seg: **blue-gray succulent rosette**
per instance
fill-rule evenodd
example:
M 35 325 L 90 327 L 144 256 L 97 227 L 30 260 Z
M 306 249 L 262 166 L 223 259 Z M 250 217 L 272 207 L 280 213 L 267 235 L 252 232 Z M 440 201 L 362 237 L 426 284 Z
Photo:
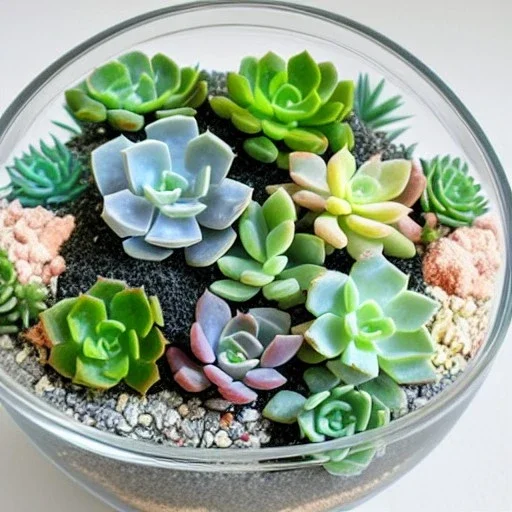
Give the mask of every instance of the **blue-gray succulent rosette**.
M 171 255 L 174 249 L 184 248 L 186 260 L 190 266 L 203 267 L 212 264 L 229 250 L 237 237 L 232 225 L 243 212 L 251 200 L 253 188 L 226 177 L 235 156 L 230 146 L 209 131 L 200 135 L 196 120 L 192 117 L 177 115 L 156 121 L 146 126 L 147 139 L 140 142 L 133 142 L 122 135 L 102 145 L 92 152 L 92 168 L 95 181 L 104 201 L 102 217 L 109 227 L 123 240 L 124 252 L 133 258 L 154 261 L 162 261 Z

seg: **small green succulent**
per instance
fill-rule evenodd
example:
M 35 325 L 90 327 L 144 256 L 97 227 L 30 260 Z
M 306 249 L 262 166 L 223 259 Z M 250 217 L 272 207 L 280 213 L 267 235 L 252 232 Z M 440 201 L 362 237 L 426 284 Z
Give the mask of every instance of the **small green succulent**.
M 318 63 L 305 51 L 286 60 L 271 52 L 267 53 L 263 58 L 247 57 L 242 60 L 239 73 L 229 73 L 227 79 L 228 97 L 217 96 L 210 98 L 210 105 L 217 115 L 230 120 L 236 128 L 246 134 L 259 136 L 246 139 L 244 150 L 252 157 L 264 163 L 271 163 L 277 160 L 280 167 L 287 168 L 287 149 L 323 154 L 329 146 L 334 152 L 346 145 L 353 147 L 354 140 L 350 125 L 342 122 L 352 110 L 354 91 L 353 81 L 338 81 L 338 74 L 333 64 L 329 62 Z M 279 151 L 277 143 L 283 141 L 283 151 Z
M 199 79 L 199 69 L 189 67 L 181 68 L 172 60 L 159 52 L 150 59 L 143 52 L 135 51 L 126 54 L 97 68 L 84 82 L 77 87 L 65 92 L 67 104 L 76 118 L 83 121 L 98 122 L 107 121 L 114 128 L 121 131 L 138 131 L 144 127 L 144 114 L 157 112 L 157 117 L 164 117 L 177 114 L 186 115 L 195 115 L 195 109 L 203 103 L 207 96 L 207 82 Z
M 30 145 L 29 153 L 25 153 L 19 158 L 14 158 L 14 165 L 5 167 L 12 183 L 3 188 L 2 195 L 8 195 L 19 200 L 23 206 L 33 207 L 39 205 L 59 204 L 73 200 L 81 194 L 89 185 L 85 178 L 82 164 L 65 145 L 52 135 L 54 146 L 50 147 L 41 139 L 40 144 L 40 151 Z
M 13 334 L 18 332 L 20 327 L 28 328 L 31 320 L 37 318 L 37 315 L 46 308 L 45 301 L 48 293 L 45 286 L 36 282 L 23 285 L 18 282 L 16 272 L 13 263 L 8 259 L 7 255 L 4 251 L 0 251 L 0 334 Z
M 160 379 L 159 371 L 156 362 L 163 354 L 167 341 L 157 326 L 163 326 L 162 313 L 158 299 L 153 296 L 148 298 L 143 288 L 128 288 L 125 282 L 99 278 L 97 282 L 87 293 L 75 298 L 63 299 L 52 307 L 40 314 L 41 325 L 47 345 L 51 347 L 49 363 L 56 371 L 65 377 L 72 379 L 74 383 L 97 389 L 109 389 L 122 381 L 144 395 L 150 387 Z
M 396 111 L 403 105 L 403 100 L 401 96 L 397 95 L 380 102 L 383 90 L 385 86 L 385 79 L 381 79 L 376 87 L 372 88 L 368 74 L 359 74 L 355 95 L 354 111 L 361 121 L 370 129 L 384 132 L 388 141 L 394 141 L 408 129 L 408 127 L 403 127 L 395 129 L 391 131 L 384 131 L 391 125 L 413 117 L 409 115 L 396 115 Z M 416 144 L 407 147 L 408 157 L 412 156 Z
M 212 292 L 226 299 L 239 302 L 247 301 L 253 297 L 261 290 L 266 299 L 279 301 L 279 305 L 282 309 L 305 302 L 305 293 L 312 279 L 326 271 L 323 265 L 325 258 L 325 243 L 313 234 L 295 234 L 296 208 L 288 192 L 281 188 L 269 197 L 262 206 L 253 201 L 248 207 L 239 221 L 239 243 L 225 256 L 216 261 L 220 270 L 228 279 L 214 282 L 210 288 Z
M 349 276 L 338 272 L 330 271 L 311 282 L 305 307 L 317 318 L 307 326 L 304 336 L 308 344 L 299 353 L 299 359 L 314 363 L 327 360 L 327 367 L 333 374 L 347 384 L 357 385 L 377 377 L 380 369 L 400 384 L 414 384 L 434 381 L 436 372 L 430 360 L 436 349 L 425 325 L 438 308 L 437 302 L 419 293 L 407 290 L 408 277 L 380 254 L 354 263 Z
M 396 229 L 395 224 L 408 215 L 411 209 L 397 200 L 405 194 L 411 178 L 412 165 L 410 161 L 402 159 L 383 161 L 377 158 L 369 160 L 356 171 L 356 161 L 346 147 L 334 155 L 327 164 L 322 158 L 311 153 L 295 152 L 290 155 L 290 176 L 295 183 L 282 185 L 290 190 L 295 203 L 306 208 L 315 214 L 314 227 L 315 234 L 337 250 L 346 247 L 350 255 L 356 259 L 368 254 L 384 251 L 387 255 L 404 258 L 411 258 L 417 253 L 413 243 Z M 273 185 L 266 190 L 274 190 Z
M 423 170 L 427 179 L 427 185 L 421 199 L 422 208 L 426 212 L 434 212 L 440 223 L 452 227 L 470 226 L 476 218 L 487 211 L 488 201 L 480 194 L 481 186 L 475 182 L 474 178 L 468 174 L 468 165 L 457 158 L 447 155 L 443 157 L 437 156 L 430 161 L 421 160 Z
M 380 393 L 384 401 L 369 392 L 351 385 L 336 385 L 312 394 L 307 398 L 297 392 L 284 390 L 277 393 L 268 403 L 263 411 L 263 416 L 275 422 L 289 424 L 298 422 L 301 438 L 306 438 L 312 442 L 319 442 L 351 436 L 357 433 L 383 426 L 390 422 L 390 408 L 385 401 L 404 403 L 405 392 L 397 385 L 385 381 L 377 384 L 377 389 L 382 385 L 384 391 Z M 360 474 L 370 463 L 376 452 L 376 447 L 362 445 L 351 449 L 331 450 L 317 457 L 324 461 L 324 468 L 333 475 L 350 476 Z

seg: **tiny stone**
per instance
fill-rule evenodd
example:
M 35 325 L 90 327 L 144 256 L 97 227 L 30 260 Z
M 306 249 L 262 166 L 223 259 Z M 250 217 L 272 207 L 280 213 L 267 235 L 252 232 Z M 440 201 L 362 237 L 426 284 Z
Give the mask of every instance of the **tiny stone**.
M 178 412 L 182 417 L 186 417 L 189 413 L 189 407 L 185 404 L 183 404 L 178 407 Z
M 2 335 L 1 337 L 0 335 L 0 348 L 6 350 L 11 350 L 15 347 L 14 346 L 13 342 L 10 336 L 6 335 Z
M 214 441 L 214 436 L 211 432 L 207 431 L 206 431 L 201 442 L 201 447 L 203 447 L 208 448 L 212 446 Z
M 140 414 L 138 418 L 138 423 L 143 426 L 145 427 L 149 427 L 152 423 L 153 421 L 153 417 L 149 414 Z
M 123 417 L 118 423 L 116 426 L 116 430 L 121 433 L 126 434 L 131 432 L 132 428 Z
M 130 404 L 125 408 L 124 412 L 124 416 L 130 426 L 134 427 L 137 425 L 138 421 L 139 414 L 139 410 L 136 404 Z
M 221 429 L 228 429 L 233 421 L 234 417 L 232 413 L 225 413 L 221 418 L 219 424 Z
M 122 413 L 124 410 L 127 404 L 129 399 L 129 395 L 126 393 L 122 393 L 119 397 L 116 406 L 116 410 L 117 412 Z
M 205 404 L 206 407 L 212 410 L 222 412 L 226 411 L 231 405 L 231 402 L 228 401 L 223 399 L 217 398 L 211 398 L 206 401 Z
M 46 375 L 45 375 L 36 383 L 35 387 L 35 391 L 36 395 L 41 396 L 47 391 L 51 391 L 55 389 L 53 385 L 51 383 Z
M 163 422 L 164 426 L 168 427 L 176 425 L 176 423 L 180 420 L 180 416 L 177 411 L 173 409 L 169 409 L 165 415 Z
M 220 430 L 215 436 L 215 444 L 220 448 L 226 448 L 232 445 L 232 441 L 229 437 L 226 431 L 222 430 Z
M 27 345 L 17 354 L 15 359 L 17 364 L 21 365 L 29 355 L 31 351 L 31 347 Z
M 240 421 L 245 422 L 243 423 L 257 421 L 260 417 L 261 416 L 259 412 L 255 409 L 254 409 L 248 408 L 250 409 L 244 409 L 240 415 Z

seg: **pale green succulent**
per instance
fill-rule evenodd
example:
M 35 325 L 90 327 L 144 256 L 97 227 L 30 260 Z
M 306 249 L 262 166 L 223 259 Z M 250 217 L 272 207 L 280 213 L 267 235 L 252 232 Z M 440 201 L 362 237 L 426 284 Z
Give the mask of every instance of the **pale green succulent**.
M 371 159 L 360 167 L 356 173 L 356 161 L 346 147 L 333 156 L 327 164 L 322 158 L 311 153 L 294 152 L 290 156 L 290 176 L 295 184 L 283 184 L 291 193 L 295 203 L 308 209 L 315 214 L 314 233 L 336 249 L 346 248 L 351 256 L 356 259 L 371 253 L 383 252 L 391 257 L 412 258 L 417 253 L 414 244 L 399 231 L 394 225 L 410 213 L 411 209 L 395 199 L 404 195 L 410 181 L 412 166 L 411 161 L 400 159 L 381 162 L 378 158 Z

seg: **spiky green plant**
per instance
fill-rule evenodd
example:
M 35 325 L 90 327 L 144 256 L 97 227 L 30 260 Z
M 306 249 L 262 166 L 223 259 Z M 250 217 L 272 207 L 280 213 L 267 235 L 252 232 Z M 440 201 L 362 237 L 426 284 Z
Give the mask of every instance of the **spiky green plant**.
M 0 251 L 0 334 L 13 334 L 19 331 L 20 327 L 28 328 L 31 320 L 35 319 L 40 312 L 46 309 L 45 300 L 47 296 L 47 288 L 38 283 L 31 283 L 24 285 L 20 284 L 17 279 L 17 275 L 13 264 L 8 258 L 4 251 Z
M 393 141 L 408 130 L 409 126 L 394 128 L 395 124 L 411 118 L 413 116 L 397 114 L 397 111 L 403 106 L 404 102 L 402 96 L 398 95 L 385 99 L 381 98 L 386 83 L 385 79 L 381 79 L 376 87 L 372 87 L 368 74 L 360 74 L 358 78 L 355 94 L 354 111 L 367 127 L 375 131 L 385 132 L 387 141 Z M 407 157 L 412 156 L 416 143 L 407 148 Z
M 30 207 L 41 205 L 58 204 L 73 200 L 77 197 L 87 188 L 88 184 L 85 178 L 82 162 L 58 139 L 52 135 L 54 145 L 50 146 L 41 140 L 39 150 L 31 145 L 28 152 L 23 153 L 22 158 L 15 158 L 13 165 L 5 167 L 12 182 L 2 189 L 4 194 L 19 200 L 23 206 Z
M 480 192 L 481 188 L 480 184 L 476 183 L 474 178 L 467 173 L 469 169 L 467 163 L 463 163 L 460 158 L 452 158 L 449 154 L 443 157 L 437 156 L 429 161 L 421 160 L 422 166 L 427 179 L 427 185 L 421 199 L 422 208 L 426 212 L 434 212 L 440 223 L 452 227 L 470 226 L 477 217 L 484 214 L 487 210 L 488 201 Z

